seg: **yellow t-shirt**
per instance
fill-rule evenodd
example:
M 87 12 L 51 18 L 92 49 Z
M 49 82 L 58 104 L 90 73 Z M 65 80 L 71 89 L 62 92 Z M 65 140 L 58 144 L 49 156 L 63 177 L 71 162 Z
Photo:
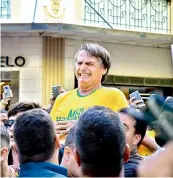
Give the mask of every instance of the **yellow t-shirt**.
M 61 94 L 56 100 L 50 114 L 52 118 L 53 121 L 60 121 L 77 120 L 82 113 L 87 109 L 90 107 L 95 106 L 104 106 L 109 108 L 115 111 L 119 111 L 121 109 L 125 107 L 128 107 L 128 103 L 123 92 L 118 89 L 114 88 L 111 88 L 103 87 L 101 88 L 96 90 L 92 93 L 86 96 L 80 96 L 77 89 Z
M 142 156 L 149 156 L 154 153 L 152 152 L 146 147 L 141 144 L 138 149 L 138 153 Z M 155 138 L 155 132 L 152 130 L 147 130 L 146 133 L 147 135 L 153 138 Z

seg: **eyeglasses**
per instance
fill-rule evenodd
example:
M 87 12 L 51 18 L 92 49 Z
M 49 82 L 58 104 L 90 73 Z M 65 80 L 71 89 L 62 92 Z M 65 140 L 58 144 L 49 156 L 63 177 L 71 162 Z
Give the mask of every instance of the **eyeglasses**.
M 4 126 L 8 129 L 14 124 L 15 120 L 7 120 L 4 122 Z

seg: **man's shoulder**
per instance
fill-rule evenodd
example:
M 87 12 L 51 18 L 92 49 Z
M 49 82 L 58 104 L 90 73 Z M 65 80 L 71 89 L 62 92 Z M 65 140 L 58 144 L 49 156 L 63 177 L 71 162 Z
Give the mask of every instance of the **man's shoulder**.
M 103 90 L 105 92 L 115 95 L 122 95 L 123 93 L 120 89 L 112 87 L 103 87 L 102 91 Z
M 104 97 L 109 98 L 109 102 L 111 103 L 111 109 L 115 110 L 113 111 L 118 111 L 122 108 L 124 108 L 129 106 L 126 98 L 123 92 L 117 88 L 109 87 L 110 88 L 104 87 L 103 86 L 102 94 Z
M 76 93 L 76 89 L 75 89 L 68 91 L 60 94 L 56 99 L 57 100 L 61 99 L 68 96 L 72 95 Z
M 27 176 L 32 177 L 67 177 L 67 169 L 58 165 L 53 164 L 48 162 L 32 162 L 28 163 L 25 163 L 22 165 L 21 166 L 20 174 L 19 177 L 29 177 Z
M 66 176 L 60 173 L 52 172 L 54 171 L 46 170 L 38 169 L 38 170 L 34 172 L 32 170 L 24 171 L 26 172 L 21 172 L 19 175 L 19 177 L 29 177 L 27 176 L 32 177 L 67 177 L 67 174 Z

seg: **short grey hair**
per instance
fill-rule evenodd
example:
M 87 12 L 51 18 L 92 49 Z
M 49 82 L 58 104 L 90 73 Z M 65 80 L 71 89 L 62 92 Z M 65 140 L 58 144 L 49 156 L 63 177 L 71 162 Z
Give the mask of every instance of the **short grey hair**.
M 105 73 L 102 77 L 101 83 L 102 82 L 106 79 L 108 73 L 111 66 L 111 59 L 110 54 L 106 49 L 101 46 L 97 44 L 91 43 L 85 43 L 87 44 L 83 44 L 76 54 L 75 56 L 75 60 L 76 62 L 80 51 L 84 50 L 85 51 L 91 56 L 93 56 L 97 58 L 99 60 L 100 60 L 105 70 L 106 68 L 107 70 L 106 75 Z

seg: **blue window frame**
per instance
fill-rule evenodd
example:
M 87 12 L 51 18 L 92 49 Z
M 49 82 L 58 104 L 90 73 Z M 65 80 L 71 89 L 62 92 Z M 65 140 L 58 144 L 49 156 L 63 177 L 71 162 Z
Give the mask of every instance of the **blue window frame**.
M 10 19 L 11 17 L 11 0 L 0 0 L 0 18 L 3 19 Z

